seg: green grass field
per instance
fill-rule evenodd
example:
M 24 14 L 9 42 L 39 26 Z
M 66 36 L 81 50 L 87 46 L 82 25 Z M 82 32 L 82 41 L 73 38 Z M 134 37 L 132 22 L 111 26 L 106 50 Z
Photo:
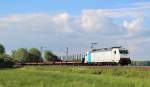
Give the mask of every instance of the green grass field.
M 13 69 L 6 69 L 0 70 L 0 87 L 150 87 L 150 70 L 142 68 L 135 68 L 115 67 L 111 67 L 113 68 L 107 67 L 74 67 L 68 66 L 70 67 L 64 66 L 27 66 L 25 67 Z

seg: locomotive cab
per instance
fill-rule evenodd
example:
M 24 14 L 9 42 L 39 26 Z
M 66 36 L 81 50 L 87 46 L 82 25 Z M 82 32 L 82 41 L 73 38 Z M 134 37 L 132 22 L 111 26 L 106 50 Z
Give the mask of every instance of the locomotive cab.
M 130 59 L 128 50 L 124 49 L 125 50 L 119 50 L 120 56 L 119 64 L 123 65 L 127 65 L 131 63 L 131 60 Z
M 112 57 L 115 62 L 121 65 L 127 65 L 131 63 L 130 56 L 129 58 L 129 53 L 127 49 L 123 48 L 119 47 L 121 48 L 112 48 L 112 51 L 113 57 Z

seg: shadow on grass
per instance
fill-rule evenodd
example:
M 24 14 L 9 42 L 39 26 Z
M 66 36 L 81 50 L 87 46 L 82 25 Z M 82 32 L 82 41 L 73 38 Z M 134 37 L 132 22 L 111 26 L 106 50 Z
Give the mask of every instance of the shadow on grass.
M 25 66 L 19 65 L 13 65 L 15 66 L 5 67 L 0 66 L 0 70 L 10 70 L 13 69 L 11 70 L 21 68 Z

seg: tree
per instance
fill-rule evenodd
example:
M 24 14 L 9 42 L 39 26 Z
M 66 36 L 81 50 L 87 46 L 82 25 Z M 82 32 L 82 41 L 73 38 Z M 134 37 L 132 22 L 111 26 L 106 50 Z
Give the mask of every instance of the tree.
M 52 61 L 53 59 L 54 54 L 50 51 L 46 50 L 44 53 L 44 58 L 48 61 Z
M 59 61 L 58 57 L 51 52 L 52 51 L 46 50 L 44 53 L 44 58 L 48 61 Z
M 5 48 L 1 43 L 0 45 L 0 67 L 12 67 L 13 66 L 15 62 L 14 62 L 13 58 L 12 58 L 7 54 L 5 52 Z
M 41 61 L 42 57 L 41 56 L 41 52 L 36 48 L 33 48 L 29 49 L 30 58 L 30 62 L 37 62 Z
M 0 57 L 0 67 L 12 67 L 15 63 L 14 59 L 12 58 L 10 58 L 12 57 L 7 54 L 1 54 Z
M 11 52 L 11 54 L 12 52 L 11 57 L 14 58 L 16 57 L 16 53 L 17 51 L 16 50 L 12 50 Z
M 21 62 L 28 62 L 29 60 L 29 54 L 27 50 L 23 48 L 19 48 L 17 51 L 15 50 L 12 51 L 12 57 Z
M 1 43 L 0 45 L 0 54 L 4 54 L 5 52 L 5 48 Z

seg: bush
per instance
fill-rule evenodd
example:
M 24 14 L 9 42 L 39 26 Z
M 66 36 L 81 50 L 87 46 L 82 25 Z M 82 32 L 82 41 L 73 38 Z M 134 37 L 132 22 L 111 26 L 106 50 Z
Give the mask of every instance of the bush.
M 44 53 L 44 56 L 47 61 L 61 61 L 57 56 L 50 51 L 48 50 L 47 49 Z
M 14 62 L 13 57 L 12 59 L 9 55 L 5 54 L 1 54 L 0 57 L 0 68 L 13 67 L 13 65 L 15 64 L 15 60 Z

